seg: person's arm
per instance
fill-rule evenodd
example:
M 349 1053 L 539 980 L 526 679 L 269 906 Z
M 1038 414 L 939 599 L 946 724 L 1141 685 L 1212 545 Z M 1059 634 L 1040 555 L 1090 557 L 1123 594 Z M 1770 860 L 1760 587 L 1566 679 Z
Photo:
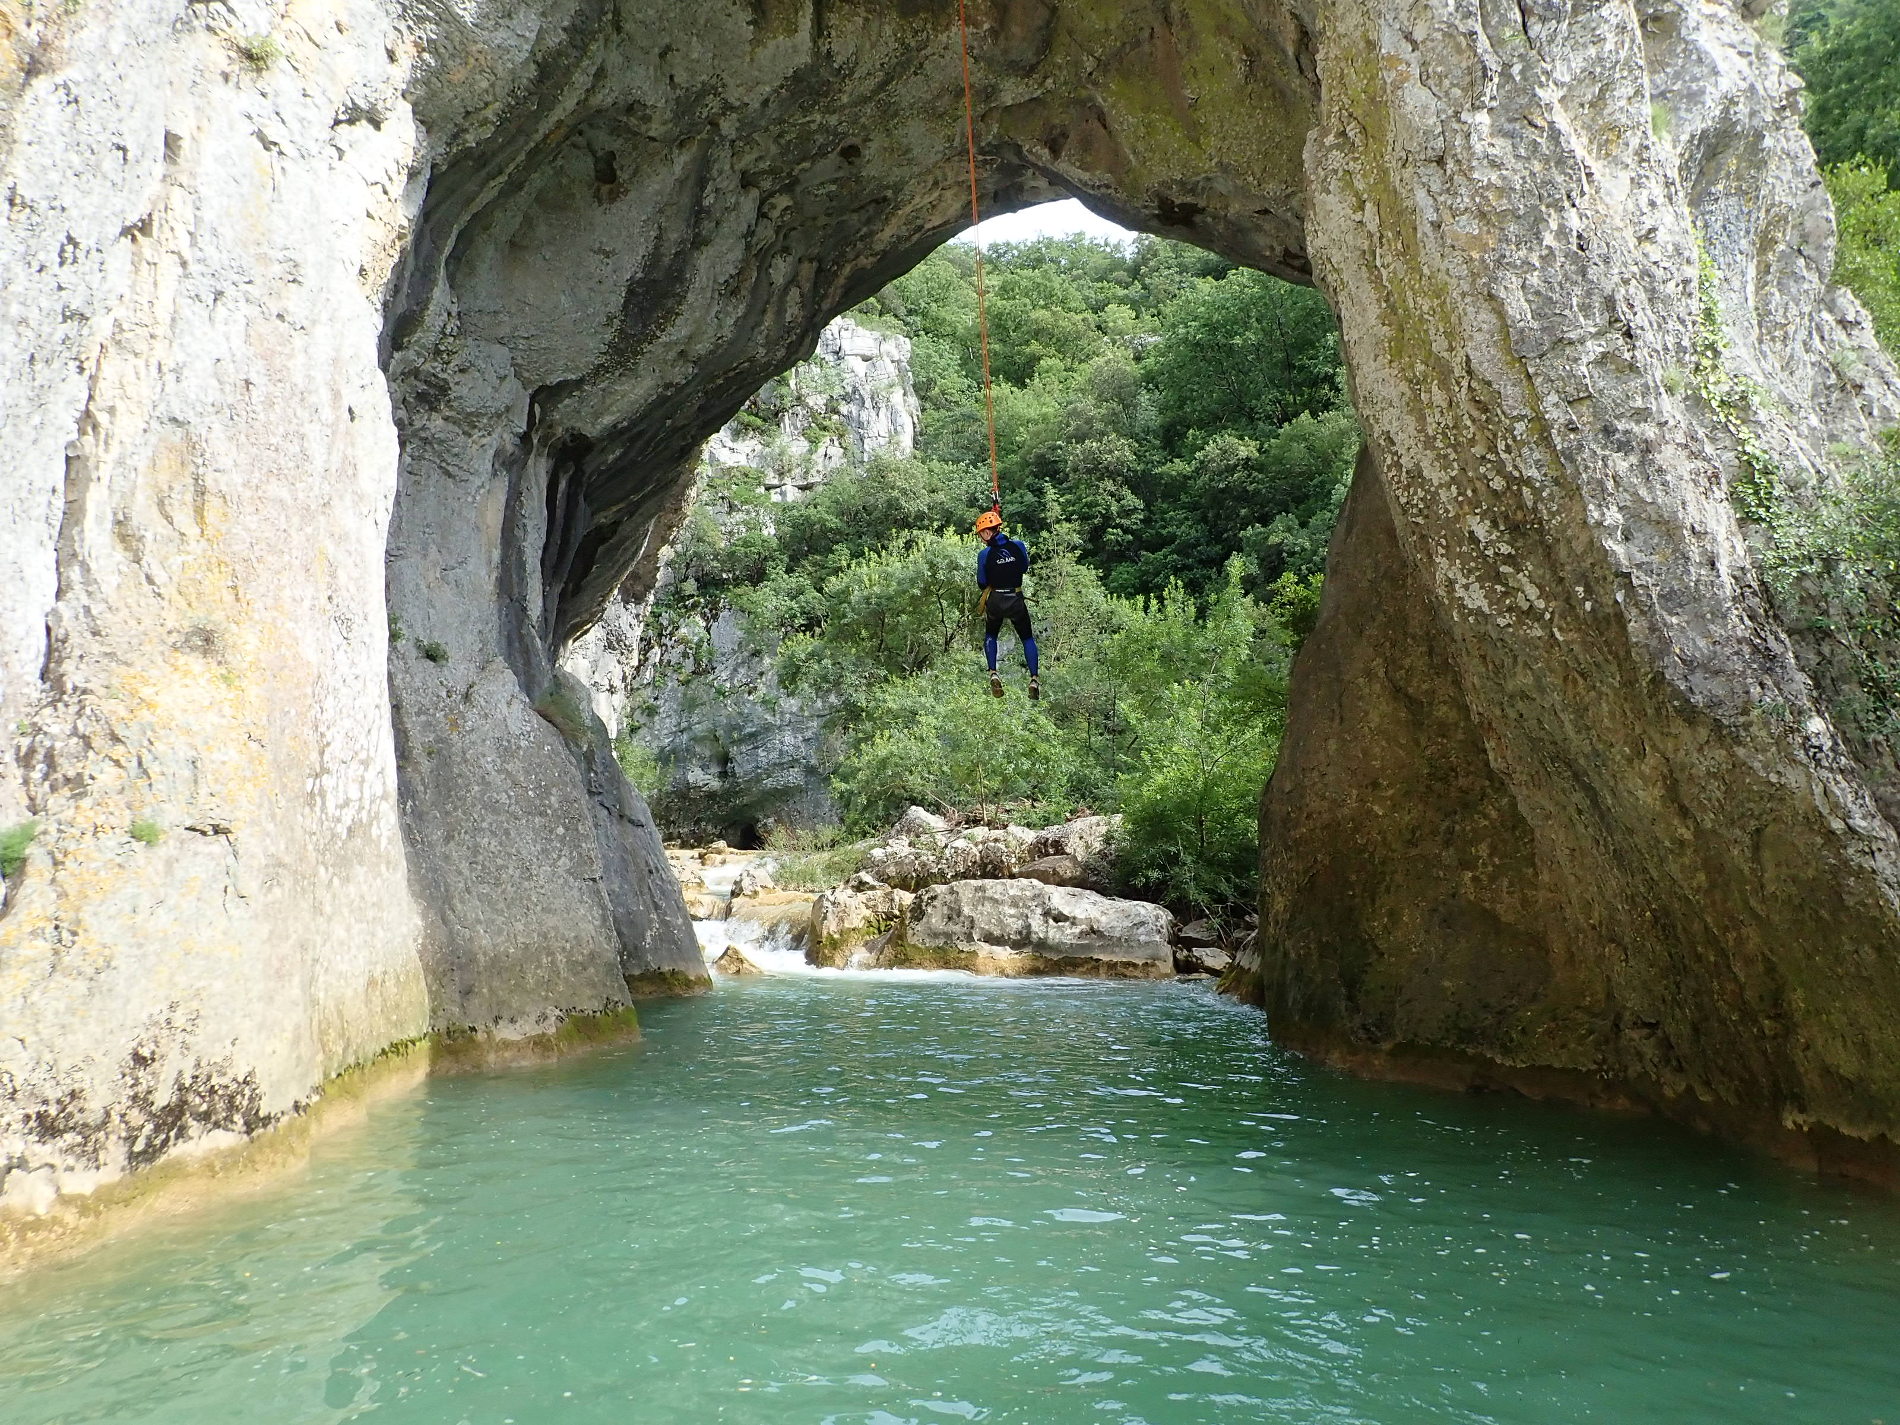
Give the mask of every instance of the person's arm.
M 989 546 L 985 545 L 977 552 L 976 575 L 976 581 L 979 589 L 987 589 L 987 558 L 990 551 Z

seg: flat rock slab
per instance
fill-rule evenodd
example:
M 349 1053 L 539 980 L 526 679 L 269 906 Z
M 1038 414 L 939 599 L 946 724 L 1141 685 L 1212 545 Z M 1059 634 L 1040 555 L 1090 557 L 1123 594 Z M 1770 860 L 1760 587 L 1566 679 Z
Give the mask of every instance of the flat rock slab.
M 1173 975 L 1172 915 L 1161 906 L 1026 880 L 965 880 L 929 887 L 917 894 L 900 924 L 868 953 L 872 963 L 883 968 L 952 968 L 1003 976 L 1066 975 L 1163 978 Z

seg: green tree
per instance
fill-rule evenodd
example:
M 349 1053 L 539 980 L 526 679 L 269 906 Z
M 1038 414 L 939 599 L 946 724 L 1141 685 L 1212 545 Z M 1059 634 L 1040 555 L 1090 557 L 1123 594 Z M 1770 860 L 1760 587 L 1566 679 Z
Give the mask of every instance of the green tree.
M 1861 158 L 1873 160 L 1891 176 L 1900 171 L 1900 0 L 1811 0 L 1796 5 L 1790 16 L 1791 57 L 1807 86 L 1806 128 L 1822 163 L 1829 166 Z
M 1886 169 L 1863 158 L 1829 168 L 1824 176 L 1835 204 L 1839 235 L 1833 279 L 1853 291 L 1872 316 L 1878 337 L 1890 352 L 1900 353 L 1900 192 L 1891 190 Z
M 1217 280 L 1203 279 L 1166 308 L 1159 342 L 1143 361 L 1144 374 L 1157 393 L 1163 437 L 1171 440 L 1200 433 L 1205 439 L 1222 430 L 1265 431 L 1302 413 L 1317 414 L 1338 405 L 1340 361 L 1335 321 L 1323 298 L 1312 289 L 1297 288 L 1257 272 L 1237 270 Z
M 1059 820 L 1068 812 L 1069 767 L 1062 733 L 1041 708 L 1016 699 L 1005 705 L 961 668 L 946 663 L 917 676 L 892 680 L 874 695 L 862 718 L 868 734 L 856 740 L 841 759 L 833 785 L 850 823 L 868 830 L 886 824 L 907 805 L 919 804 L 995 817 L 1006 810 L 1013 821 L 1044 823 Z

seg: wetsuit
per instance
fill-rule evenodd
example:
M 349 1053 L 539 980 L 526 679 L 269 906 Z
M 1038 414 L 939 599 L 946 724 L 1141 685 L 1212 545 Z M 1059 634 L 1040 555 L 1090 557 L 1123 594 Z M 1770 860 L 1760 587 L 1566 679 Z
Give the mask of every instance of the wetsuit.
M 989 668 L 993 673 L 997 667 L 998 635 L 1003 623 L 1008 620 L 1018 634 L 1031 676 L 1037 676 L 1039 669 L 1039 656 L 1028 609 L 1021 588 L 1023 577 L 1029 566 L 1029 553 L 1024 543 L 999 531 L 978 553 L 976 575 L 978 587 L 989 590 L 986 606 L 985 651 Z

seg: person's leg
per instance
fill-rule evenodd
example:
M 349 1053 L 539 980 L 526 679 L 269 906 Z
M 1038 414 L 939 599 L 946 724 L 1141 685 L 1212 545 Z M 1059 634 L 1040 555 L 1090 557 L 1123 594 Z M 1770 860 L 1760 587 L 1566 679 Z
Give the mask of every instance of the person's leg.
M 984 648 L 990 677 L 991 692 L 997 697 L 1003 696 L 1003 686 L 997 670 L 997 663 L 999 650 L 998 637 L 1004 614 L 995 607 L 995 596 L 993 592 L 986 611 Z
M 1019 599 L 1010 612 L 1011 621 L 1021 641 L 1026 663 L 1032 679 L 1039 677 L 1039 653 L 1026 601 Z

